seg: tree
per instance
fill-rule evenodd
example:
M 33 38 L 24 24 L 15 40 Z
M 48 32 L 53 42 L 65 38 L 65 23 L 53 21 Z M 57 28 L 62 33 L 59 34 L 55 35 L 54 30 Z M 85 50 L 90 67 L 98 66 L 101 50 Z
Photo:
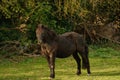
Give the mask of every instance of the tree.
M 62 33 L 68 31 L 74 30 L 75 27 L 80 24 L 106 24 L 115 21 L 119 21 L 119 1 L 117 0 L 1 0 L 0 3 L 0 29 L 1 27 L 6 28 L 16 28 L 21 32 L 22 30 L 22 33 L 26 33 L 26 35 L 27 39 L 35 41 L 35 36 L 34 32 L 37 24 L 40 23 L 41 23 L 48 26 L 48 27 L 52 28 L 58 33 Z M 3 32 L 0 32 L 1 36 L 4 36 Z M 21 33 L 18 32 L 18 34 L 15 33 L 14 36 L 16 36 Z M 24 25 L 25 24 L 24 28 L 20 25 Z M 85 27 L 84 25 L 83 27 Z M 20 39 L 22 39 L 21 37 Z M 4 40 L 3 38 L 2 40 Z M 18 38 L 19 40 L 19 37 Z

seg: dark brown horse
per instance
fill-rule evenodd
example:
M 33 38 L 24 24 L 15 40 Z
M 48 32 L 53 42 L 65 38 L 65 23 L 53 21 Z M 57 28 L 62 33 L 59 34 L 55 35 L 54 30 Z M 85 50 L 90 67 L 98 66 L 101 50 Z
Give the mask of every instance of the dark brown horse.
M 84 39 L 83 39 L 82 35 L 79 34 L 75 32 L 67 32 L 61 35 L 58 35 L 53 31 L 44 26 L 45 25 L 39 24 L 36 30 L 36 34 L 39 45 L 40 43 L 41 49 L 41 54 L 43 54 L 47 59 L 49 65 L 50 71 L 50 77 L 53 78 L 55 77 L 55 70 L 54 72 L 55 64 L 55 57 L 60 58 L 65 58 L 71 55 L 72 55 L 75 60 L 76 60 L 77 64 L 77 75 L 81 74 L 81 60 L 79 56 L 79 53 L 82 59 L 82 66 L 83 68 L 87 68 L 87 72 L 88 74 L 92 73 L 90 71 L 90 66 L 88 56 L 88 48 L 86 44 Z

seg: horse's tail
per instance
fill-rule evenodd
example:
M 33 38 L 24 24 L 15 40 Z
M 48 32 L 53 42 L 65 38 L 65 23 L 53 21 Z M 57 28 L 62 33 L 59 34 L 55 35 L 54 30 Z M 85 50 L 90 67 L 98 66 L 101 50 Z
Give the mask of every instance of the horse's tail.
M 86 44 L 84 52 L 82 55 L 83 55 L 82 58 L 82 68 L 85 69 L 89 66 L 86 65 L 89 65 L 88 54 L 89 50 L 88 52 L 88 46 Z

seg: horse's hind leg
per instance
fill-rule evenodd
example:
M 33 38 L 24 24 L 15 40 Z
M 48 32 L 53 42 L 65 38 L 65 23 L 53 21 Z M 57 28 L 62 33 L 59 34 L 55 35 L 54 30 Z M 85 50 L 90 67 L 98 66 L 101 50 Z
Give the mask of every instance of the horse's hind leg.
M 87 68 L 87 73 L 90 74 L 91 73 L 90 70 L 90 65 L 88 55 L 88 47 L 84 47 L 86 48 L 82 50 L 84 51 L 79 51 L 82 58 L 82 64 L 83 68 Z
M 76 60 L 77 64 L 77 73 L 75 74 L 80 75 L 81 73 L 81 60 L 78 55 L 76 51 L 74 54 L 73 52 L 73 58 Z
M 82 55 L 83 65 L 84 68 L 87 68 L 87 73 L 90 74 L 91 73 L 90 70 L 90 66 L 89 62 L 88 55 Z

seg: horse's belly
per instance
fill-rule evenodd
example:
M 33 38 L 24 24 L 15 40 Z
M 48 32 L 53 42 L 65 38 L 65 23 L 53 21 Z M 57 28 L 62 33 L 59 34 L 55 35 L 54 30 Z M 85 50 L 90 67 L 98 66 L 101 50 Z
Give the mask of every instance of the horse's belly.
M 63 50 L 58 50 L 56 54 L 56 57 L 59 58 L 64 58 L 68 57 L 74 53 L 75 51 L 75 49 L 74 48 L 70 49 L 67 49 L 67 48 Z
M 60 58 L 64 58 L 68 57 L 73 54 L 76 50 L 76 46 L 73 40 L 69 39 L 66 39 L 66 37 L 61 37 L 59 40 L 58 44 L 58 48 L 56 53 L 56 57 Z
M 59 53 L 57 53 L 56 56 L 58 58 L 65 58 L 70 56 L 71 54 Z

